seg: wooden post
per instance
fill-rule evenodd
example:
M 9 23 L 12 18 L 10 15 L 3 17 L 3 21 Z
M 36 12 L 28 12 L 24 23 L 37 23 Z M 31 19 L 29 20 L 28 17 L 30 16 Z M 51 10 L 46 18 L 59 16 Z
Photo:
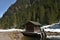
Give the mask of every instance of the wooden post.
M 41 31 L 41 40 L 46 40 L 46 34 L 43 28 Z

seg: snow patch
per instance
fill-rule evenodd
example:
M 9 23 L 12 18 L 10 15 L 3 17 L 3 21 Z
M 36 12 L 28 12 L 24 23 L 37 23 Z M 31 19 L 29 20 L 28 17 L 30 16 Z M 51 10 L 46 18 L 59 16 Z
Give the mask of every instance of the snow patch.
M 0 32 L 9 32 L 20 31 L 21 32 L 26 30 L 23 29 L 0 29 Z
M 56 36 L 54 35 L 50 35 L 52 36 L 47 36 L 47 38 L 60 38 L 60 35 Z

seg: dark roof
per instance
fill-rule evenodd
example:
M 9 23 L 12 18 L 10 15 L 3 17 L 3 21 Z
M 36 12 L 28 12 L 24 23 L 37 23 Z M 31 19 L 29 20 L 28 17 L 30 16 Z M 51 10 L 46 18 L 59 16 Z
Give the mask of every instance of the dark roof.
M 33 21 L 28 21 L 35 25 L 42 25 L 40 23 Z

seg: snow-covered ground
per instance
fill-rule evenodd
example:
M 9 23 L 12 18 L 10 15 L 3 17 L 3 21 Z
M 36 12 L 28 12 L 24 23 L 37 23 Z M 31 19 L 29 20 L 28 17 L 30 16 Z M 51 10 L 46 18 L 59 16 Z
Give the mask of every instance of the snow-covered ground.
M 26 30 L 24 29 L 0 29 L 0 32 L 9 32 L 16 31 L 20 31 L 21 32 Z
M 57 36 L 53 35 L 54 36 L 50 35 L 52 36 L 47 36 L 48 39 L 53 40 L 60 40 L 60 35 Z
M 52 32 L 60 32 L 60 29 L 44 29 L 47 33 L 47 31 Z
M 50 35 L 52 36 L 47 36 L 47 38 L 60 38 L 60 35 L 54 36 L 56 35 Z

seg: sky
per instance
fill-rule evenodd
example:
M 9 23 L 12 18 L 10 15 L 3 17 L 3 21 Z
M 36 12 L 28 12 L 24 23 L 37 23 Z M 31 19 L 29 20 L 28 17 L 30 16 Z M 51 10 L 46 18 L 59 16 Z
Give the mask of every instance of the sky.
M 10 6 L 16 2 L 16 0 L 0 0 L 0 19 L 7 10 Z

